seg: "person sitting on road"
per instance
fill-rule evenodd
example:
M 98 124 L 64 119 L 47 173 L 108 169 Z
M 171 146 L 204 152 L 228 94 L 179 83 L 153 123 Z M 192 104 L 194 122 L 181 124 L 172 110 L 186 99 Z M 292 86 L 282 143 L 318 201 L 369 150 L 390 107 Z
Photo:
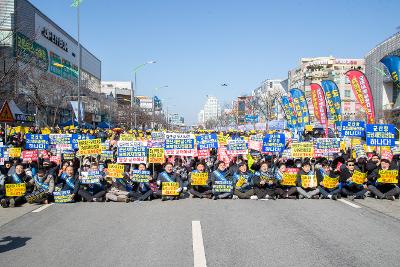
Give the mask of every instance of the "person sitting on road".
M 179 199 L 183 191 L 187 191 L 187 188 L 182 186 L 182 182 L 179 174 L 173 172 L 173 167 L 172 163 L 166 163 L 164 168 L 164 172 L 160 173 L 157 178 L 157 185 L 159 186 L 159 190 L 154 194 L 158 197 L 161 197 L 162 201 L 169 200 L 175 200 Z M 178 187 L 174 193 L 170 195 L 162 195 L 164 183 L 178 183 Z
M 55 188 L 55 184 L 53 175 L 49 173 L 48 175 L 45 170 L 46 169 L 39 169 L 36 175 L 34 175 L 34 180 L 35 186 L 34 191 L 30 194 L 35 195 L 39 196 L 33 201 L 36 203 L 48 204 L 53 198 L 52 193 L 53 193 Z
M 273 173 L 268 171 L 268 163 L 264 161 L 259 164 L 259 171 L 254 172 L 253 180 L 254 190 L 255 196 L 251 197 L 251 199 L 276 199 L 276 191 L 277 181 L 273 175 Z
M 83 184 L 82 181 L 85 177 L 81 176 L 80 179 L 78 194 L 82 199 L 85 202 L 102 202 L 104 201 L 104 197 L 106 194 L 105 186 L 106 188 L 106 183 L 103 176 L 102 176 L 97 163 L 92 163 L 90 167 L 91 168 L 87 170 L 87 174 L 94 173 L 98 173 L 99 181 L 87 183 Z
M 77 200 L 78 198 L 77 194 L 79 189 L 79 182 L 78 175 L 74 173 L 76 172 L 72 166 L 68 166 L 65 170 L 60 176 L 61 180 L 60 184 L 57 184 L 57 187 L 61 187 L 61 191 L 68 191 L 72 192 L 72 196 L 70 197 L 74 200 Z
M 283 185 L 282 182 L 283 176 L 287 169 L 286 164 L 281 164 L 280 163 L 279 168 L 275 169 L 274 173 L 274 177 L 277 182 L 278 180 L 278 186 L 276 190 L 277 197 L 285 199 L 297 199 L 296 195 L 297 193 L 297 189 L 295 185 Z M 298 166 L 301 166 L 301 162 L 300 165 Z
M 250 199 L 254 194 L 253 185 L 252 181 L 253 173 L 252 172 L 248 170 L 247 163 L 243 162 L 238 165 L 238 169 L 236 173 L 234 173 L 233 178 L 233 182 L 235 186 L 233 198 L 234 199 L 240 198 L 241 199 Z
M 226 164 L 222 161 L 218 161 L 216 164 L 216 170 L 213 171 L 211 175 L 211 181 L 213 189 L 214 200 L 221 199 L 232 198 L 233 194 L 233 183 L 231 173 L 226 168 Z M 220 189 L 223 188 L 222 190 Z
M 209 173 L 205 171 L 205 164 L 201 162 L 200 162 L 196 165 L 196 169 L 192 171 L 189 175 L 190 177 L 189 181 L 190 183 L 190 187 L 189 191 L 190 193 L 193 197 L 204 198 L 211 198 L 212 196 L 212 190 L 211 183 L 210 179 L 207 180 L 207 184 L 205 185 L 192 185 L 192 174 L 195 173 L 207 173 L 207 176 L 209 176 Z
M 356 165 L 354 160 L 353 159 L 349 159 L 346 164 L 346 167 L 342 169 L 340 176 L 340 181 L 342 185 L 342 189 L 341 193 L 345 196 L 351 200 L 358 199 L 364 199 L 368 188 L 366 184 L 367 180 L 367 178 L 365 178 L 365 180 L 363 184 L 357 184 L 352 181 L 352 177 L 355 171 L 361 172 L 361 171 Z
M 301 168 L 298 172 L 296 181 L 297 187 L 297 191 L 299 194 L 299 198 L 304 198 L 308 199 L 315 198 L 319 198 L 319 193 L 318 184 L 314 178 L 315 174 L 311 167 L 311 163 L 308 161 L 304 161 Z M 303 184 L 303 179 L 305 179 L 309 180 L 310 184 L 309 183 L 307 188 L 303 187 L 304 183 Z M 316 182 L 315 184 L 313 183 Z
M 339 181 L 339 176 L 333 171 L 332 170 L 330 165 L 328 161 L 323 161 L 320 168 L 316 170 L 317 179 L 319 186 L 318 188 L 323 198 L 328 199 L 336 200 L 340 197 L 341 189 Z M 328 183 L 328 179 L 334 181 L 329 184 Z M 326 184 L 323 183 L 325 182 Z
M 395 200 L 395 197 L 400 195 L 400 190 L 398 184 L 388 183 L 380 180 L 383 171 L 395 170 L 390 167 L 391 162 L 387 159 L 382 159 L 380 162 L 380 166 L 372 171 L 367 177 L 368 179 L 368 188 L 373 194 L 376 198 L 381 199 L 385 198 L 389 200 Z M 397 170 L 397 179 L 399 179 L 398 172 Z
M 152 189 L 151 191 L 150 183 L 153 179 L 151 175 L 148 175 L 148 182 L 132 182 L 133 184 L 133 190 L 127 195 L 131 198 L 130 199 L 131 202 L 135 201 L 139 201 L 150 200 L 150 199 L 153 194 Z M 140 171 L 147 171 L 146 164 L 142 163 L 140 163 L 138 167 L 139 172 Z

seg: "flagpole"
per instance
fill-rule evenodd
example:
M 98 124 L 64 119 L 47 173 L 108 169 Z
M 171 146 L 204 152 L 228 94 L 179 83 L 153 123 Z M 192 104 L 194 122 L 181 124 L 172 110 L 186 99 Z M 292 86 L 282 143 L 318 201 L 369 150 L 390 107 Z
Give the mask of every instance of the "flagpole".
M 77 10 L 77 18 L 78 36 L 78 93 L 77 91 L 78 97 L 78 114 L 77 116 L 78 120 L 78 129 L 80 129 L 81 123 L 81 96 L 80 92 L 81 66 L 81 53 L 80 34 L 80 6 L 78 3 Z

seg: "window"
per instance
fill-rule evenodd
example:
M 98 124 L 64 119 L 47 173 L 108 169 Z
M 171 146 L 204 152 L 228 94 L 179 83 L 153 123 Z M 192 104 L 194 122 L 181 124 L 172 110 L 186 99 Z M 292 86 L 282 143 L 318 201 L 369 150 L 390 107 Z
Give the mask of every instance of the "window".
M 346 88 L 345 92 L 345 96 L 346 98 L 350 98 L 350 90 L 347 90 Z

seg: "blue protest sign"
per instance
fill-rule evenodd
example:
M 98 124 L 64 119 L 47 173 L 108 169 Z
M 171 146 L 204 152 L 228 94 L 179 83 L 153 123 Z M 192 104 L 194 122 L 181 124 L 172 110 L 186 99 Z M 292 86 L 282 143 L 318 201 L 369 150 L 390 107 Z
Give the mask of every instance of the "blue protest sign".
M 366 142 L 368 146 L 388 146 L 392 147 L 395 146 L 395 129 L 394 125 L 390 124 L 367 124 L 366 129 Z
M 25 148 L 28 149 L 48 149 L 49 145 L 49 137 L 48 135 L 38 134 L 26 134 L 26 143 Z
M 268 152 L 279 152 L 279 153 L 283 151 L 285 147 L 285 135 L 283 134 L 268 134 L 264 137 L 263 141 L 262 150 L 263 153 Z
M 365 122 L 361 121 L 342 121 L 341 128 L 341 136 L 344 137 L 344 136 L 351 137 L 364 137 L 365 133 Z
M 199 150 L 215 148 L 216 150 L 218 147 L 218 143 L 217 134 L 215 133 L 211 134 L 198 135 L 196 138 L 197 146 L 197 147 Z

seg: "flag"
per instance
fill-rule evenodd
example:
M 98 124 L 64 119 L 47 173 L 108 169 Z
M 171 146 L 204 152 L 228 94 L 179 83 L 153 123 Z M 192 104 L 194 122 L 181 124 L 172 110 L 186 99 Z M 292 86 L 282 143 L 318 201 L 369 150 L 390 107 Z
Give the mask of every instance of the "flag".
M 327 108 L 332 119 L 336 122 L 340 122 L 342 121 L 341 114 L 341 101 L 340 92 L 336 83 L 330 80 L 323 80 L 321 83 L 323 90 L 324 90 L 326 102 L 328 106 Z
M 305 125 L 309 125 L 309 113 L 307 100 L 305 98 L 304 92 L 299 89 L 295 88 L 290 90 L 290 94 L 291 94 L 295 111 L 297 115 L 298 123 L 300 126 L 300 130 L 304 132 Z
M 395 104 L 394 108 L 396 108 L 400 106 L 400 97 L 398 97 L 400 94 L 400 83 L 399 79 L 400 71 L 400 57 L 398 56 L 386 56 L 379 61 L 383 64 L 384 64 L 390 74 L 391 77 L 393 81 L 393 102 L 395 102 Z
M 325 125 L 325 130 L 326 136 L 328 133 L 328 122 L 326 105 L 324 92 L 320 85 L 315 83 L 310 83 L 311 89 L 311 96 L 314 109 L 314 115 L 317 120 L 323 125 Z
M 71 3 L 71 7 L 78 8 L 76 7 L 80 7 L 78 6 L 84 1 L 82 0 L 73 0 L 72 5 Z

